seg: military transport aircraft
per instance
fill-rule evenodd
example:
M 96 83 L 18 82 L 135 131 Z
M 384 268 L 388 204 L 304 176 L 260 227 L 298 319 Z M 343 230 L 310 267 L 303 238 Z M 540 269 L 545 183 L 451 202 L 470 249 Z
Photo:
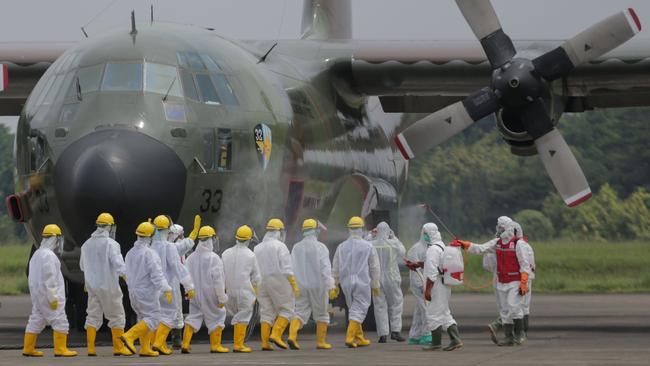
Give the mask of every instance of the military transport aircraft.
M 480 42 L 420 41 L 352 41 L 351 0 L 306 0 L 300 40 L 246 41 L 226 39 L 205 28 L 131 19 L 125 26 L 100 36 L 92 36 L 77 44 L 0 44 L 0 61 L 8 65 L 8 86 L 0 95 L 0 115 L 20 115 L 15 141 L 16 193 L 6 198 L 11 217 L 24 224 L 37 246 L 42 226 L 56 222 L 65 232 L 65 250 L 61 257 L 69 295 L 82 311 L 81 274 L 78 267 L 79 247 L 93 230 L 95 216 L 104 210 L 113 213 L 118 223 L 117 237 L 125 254 L 134 241 L 133 230 L 138 223 L 160 213 L 168 213 L 174 220 L 188 226 L 196 212 L 217 229 L 227 243 L 235 227 L 246 222 L 258 228 L 271 216 L 284 217 L 290 232 L 303 217 L 316 216 L 327 228 L 342 227 L 348 216 L 360 213 L 371 224 L 383 219 L 396 223 L 399 200 L 407 178 L 407 160 L 452 136 L 486 115 L 497 114 L 497 127 L 515 155 L 539 155 L 556 188 L 569 206 L 578 204 L 592 195 L 586 179 L 566 143 L 555 127 L 563 113 L 602 108 L 650 105 L 650 42 L 626 42 L 642 29 L 635 11 L 629 8 L 596 23 L 568 41 L 512 41 L 502 29 L 489 0 L 456 0 L 459 8 Z M 433 112 L 409 127 L 400 124 L 401 112 Z

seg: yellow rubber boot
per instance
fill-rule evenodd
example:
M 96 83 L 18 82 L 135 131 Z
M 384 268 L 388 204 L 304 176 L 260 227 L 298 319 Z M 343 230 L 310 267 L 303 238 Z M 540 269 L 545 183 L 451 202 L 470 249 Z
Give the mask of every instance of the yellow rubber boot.
M 149 332 L 149 330 L 145 322 L 141 320 L 136 324 L 132 327 L 125 333 L 119 337 L 124 347 L 132 354 L 136 354 L 136 349 L 134 343 L 136 339 L 140 338 L 141 344 L 142 346 L 142 340 L 145 335 Z
M 279 347 L 283 349 L 288 349 L 288 346 L 282 339 L 284 332 L 289 324 L 289 321 L 286 317 L 278 316 L 273 326 L 271 334 L 269 340 Z
M 359 347 L 367 346 L 371 344 L 371 340 L 365 339 L 363 332 L 361 323 L 355 322 L 356 323 L 356 327 L 355 342 Z
M 271 332 L 271 324 L 262 321 L 261 326 L 261 342 L 262 350 L 265 351 L 272 351 L 274 350 L 269 341 L 270 336 Z
M 172 329 L 162 323 L 160 323 L 155 333 L 155 338 L 152 347 L 153 350 L 159 352 L 160 355 L 168 355 L 172 354 L 173 350 L 168 347 L 166 343 L 167 338 L 171 330 Z
M 24 339 L 23 356 L 30 357 L 43 357 L 44 353 L 40 351 L 36 351 L 36 343 L 38 335 L 37 333 L 25 333 Z
M 317 349 L 331 349 L 333 345 L 326 343 L 326 340 L 328 324 L 324 322 L 317 322 L 316 334 L 317 338 Z
M 222 346 L 221 342 L 222 338 L 222 333 L 223 329 L 224 328 L 218 327 L 209 335 L 210 341 L 210 352 L 213 353 L 227 353 L 231 351 L 227 348 Z
M 55 357 L 72 357 L 77 356 L 77 352 L 69 350 L 67 347 L 67 333 L 63 333 L 55 331 L 53 331 L 54 349 L 54 353 Z
M 120 328 L 112 328 L 111 331 L 113 347 L 113 356 L 129 356 L 133 354 L 124 346 L 120 339 L 120 337 L 124 334 L 124 330 Z
M 233 352 L 244 353 L 248 353 L 252 352 L 252 349 L 246 346 L 244 343 L 246 333 L 247 325 L 246 323 L 236 323 L 234 326 L 234 333 Z M 262 325 L 264 324 L 266 323 L 262 323 Z
M 189 354 L 191 349 L 190 347 L 190 343 L 194 333 L 194 329 L 189 325 L 186 324 L 184 328 L 182 343 L 181 348 L 181 353 L 185 354 Z
M 151 344 L 152 340 L 154 337 L 154 331 L 148 331 L 140 337 L 141 347 L 139 355 L 141 357 L 155 357 L 159 356 L 159 352 L 152 349 Z
M 300 350 L 300 346 L 297 341 L 298 332 L 299 330 L 302 326 L 301 320 L 297 318 L 293 318 L 290 324 L 289 331 L 289 335 L 287 341 L 287 342 L 289 346 L 292 350 Z
M 350 348 L 355 348 L 358 346 L 355 342 L 356 326 L 357 322 L 350 320 L 348 324 L 348 325 L 346 333 L 345 345 Z
M 87 334 L 87 352 L 88 356 L 94 357 L 97 356 L 95 347 L 96 333 L 96 328 L 88 326 L 86 330 Z

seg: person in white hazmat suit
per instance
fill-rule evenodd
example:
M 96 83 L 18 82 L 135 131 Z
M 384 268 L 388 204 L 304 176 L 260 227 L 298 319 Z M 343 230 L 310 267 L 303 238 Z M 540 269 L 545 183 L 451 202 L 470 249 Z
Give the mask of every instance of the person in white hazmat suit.
M 444 269 L 443 261 L 445 252 L 445 245 L 442 241 L 440 231 L 436 230 L 431 233 L 432 245 L 428 246 L 424 267 L 424 277 L 426 278 L 424 298 L 428 302 L 426 306 L 427 326 L 431 333 L 432 340 L 430 345 L 423 350 L 436 351 L 440 350 L 451 351 L 461 348 L 463 344 L 459 334 L 457 324 L 451 313 L 449 306 L 449 302 L 451 295 L 451 289 L 449 285 L 445 284 L 443 275 Z M 447 330 L 450 340 L 449 346 L 442 348 L 442 332 Z
M 314 219 L 305 219 L 302 225 L 303 239 L 294 245 L 291 252 L 292 262 L 296 280 L 300 289 L 300 296 L 296 298 L 295 315 L 290 324 L 289 336 L 287 342 L 292 349 L 300 349 L 297 339 L 299 329 L 308 322 L 311 315 L 316 322 L 317 349 L 332 349 L 331 345 L 326 342 L 327 329 L 330 319 L 328 311 L 329 300 L 338 297 L 338 292 L 331 274 L 331 265 L 329 257 L 329 251 L 326 245 L 318 241 L 318 222 Z
M 232 317 L 231 322 L 234 328 L 234 333 L 233 352 L 249 353 L 253 350 L 244 344 L 248 324 L 252 316 L 257 293 L 261 282 L 260 272 L 254 252 L 248 247 L 253 236 L 253 231 L 248 225 L 243 225 L 238 228 L 235 235 L 236 245 L 223 251 L 222 258 L 225 271 L 226 288 L 228 295 L 228 300 L 226 303 L 226 308 L 228 312 Z
M 33 254 L 29 262 L 29 271 L 28 280 L 32 309 L 25 331 L 23 352 L 23 356 L 32 357 L 42 357 L 44 352 L 36 351 L 37 337 L 48 324 L 53 329 L 54 355 L 58 357 L 71 357 L 76 356 L 77 352 L 69 350 L 67 346 L 67 338 L 69 325 L 65 311 L 66 298 L 65 293 L 65 285 L 58 256 L 63 251 L 63 236 L 60 228 L 53 223 L 45 226 L 42 232 L 42 240 L 39 247 Z
M 401 288 L 401 275 L 399 269 L 399 262 L 403 261 L 406 252 L 405 248 L 386 222 L 381 222 L 376 226 L 377 231 L 376 234 L 371 242 L 378 255 L 381 270 L 380 291 L 379 295 L 373 296 L 374 312 L 379 339 L 378 343 L 385 343 L 389 334 L 391 339 L 401 342 L 406 340 L 401 336 L 403 303 L 403 294 Z
M 168 241 L 169 228 L 172 223 L 166 215 L 160 215 L 155 218 L 153 222 L 156 229 L 151 247 L 160 259 L 161 266 L 166 279 L 169 285 L 174 289 L 182 284 L 186 292 L 187 297 L 191 300 L 195 294 L 193 282 L 191 276 L 186 268 L 181 262 L 176 246 Z M 176 302 L 168 303 L 165 297 L 161 296 L 159 300 L 160 304 L 160 319 L 153 344 L 152 349 L 163 355 L 168 355 L 172 353 L 172 349 L 167 346 L 167 338 L 176 321 L 178 310 Z M 199 228 L 195 227 L 197 234 Z
M 371 342 L 364 337 L 362 326 L 371 302 L 371 294 L 377 296 L 380 292 L 380 278 L 381 274 L 380 264 L 377 253 L 371 243 L 363 239 L 363 232 L 364 222 L 361 217 L 355 216 L 348 221 L 349 238 L 338 245 L 333 259 L 332 270 L 332 275 L 343 292 L 348 310 L 348 324 L 345 341 L 346 347 L 353 348 L 364 346 L 368 346 Z
M 426 323 L 426 305 L 424 299 L 424 294 L 425 280 L 422 272 L 426 258 L 427 249 L 433 244 L 433 239 L 439 228 L 433 223 L 425 223 L 421 229 L 419 241 L 412 245 L 406 254 L 407 260 L 406 264 L 409 269 L 409 287 L 415 299 L 415 307 L 409 335 L 409 344 L 424 345 L 431 343 L 431 336 Z
M 138 322 L 125 333 L 120 338 L 125 347 L 132 353 L 136 352 L 134 344 L 135 340 L 139 339 L 141 347 L 140 356 L 147 357 L 154 357 L 160 354 L 151 349 L 151 342 L 161 316 L 159 298 L 162 292 L 168 304 L 172 303 L 172 290 L 163 274 L 160 259 L 150 247 L 155 228 L 150 222 L 143 222 L 136 229 L 137 240 L 127 254 L 125 260 L 130 303 L 137 316 Z
M 282 336 L 294 314 L 295 298 L 300 296 L 300 291 L 294 276 L 290 252 L 284 242 L 284 225 L 281 220 L 274 218 L 269 220 L 266 227 L 267 231 L 261 243 L 254 247 L 254 251 L 259 267 L 262 280 L 257 299 L 259 304 L 260 314 L 262 349 L 268 351 L 273 349 L 269 341 L 286 350 L 289 346 L 282 340 Z
M 102 325 L 104 315 L 108 320 L 108 325 L 111 330 L 114 355 L 130 355 L 130 351 L 126 350 L 118 338 L 124 334 L 125 320 L 125 314 L 122 300 L 123 296 L 119 283 L 118 277 L 126 278 L 126 266 L 120 250 L 120 245 L 114 240 L 116 227 L 113 216 L 108 213 L 101 213 L 96 220 L 97 229 L 91 235 L 91 237 L 82 244 L 79 266 L 84 273 L 84 286 L 88 296 L 87 315 L 85 325 L 87 336 L 87 348 L 88 356 L 96 356 L 95 340 L 97 331 Z
M 202 324 L 205 323 L 209 334 L 211 353 L 228 353 L 229 349 L 221 346 L 222 334 L 225 324 L 226 313 L 225 304 L 228 299 L 225 290 L 225 277 L 223 264 L 221 258 L 214 252 L 219 250 L 219 239 L 214 229 L 208 225 L 199 229 L 197 249 L 187 258 L 186 265 L 193 279 L 196 290 L 196 296 L 190 300 L 190 308 L 185 323 L 182 346 L 182 353 L 190 353 L 190 342 L 193 335 L 200 329 Z
M 185 263 L 186 255 L 191 251 L 195 244 L 196 236 L 197 232 L 194 230 L 190 233 L 190 237 L 184 237 L 184 227 L 175 223 L 170 226 L 168 237 L 168 241 L 175 245 L 182 263 Z M 182 345 L 182 336 L 181 332 L 184 327 L 183 307 L 182 309 L 183 300 L 180 286 L 173 288 L 173 300 L 177 310 L 175 321 L 171 331 L 172 343 L 174 349 L 180 349 Z M 196 215 L 195 220 L 194 227 L 200 227 L 200 216 Z
M 521 245 L 524 251 L 530 266 L 530 273 L 528 277 L 528 292 L 524 295 L 523 304 L 523 330 L 520 341 L 524 342 L 527 338 L 529 323 L 529 319 L 532 296 L 532 281 L 536 278 L 535 269 L 535 260 L 534 251 L 528 240 L 524 236 L 524 232 L 519 223 L 515 222 L 515 236 L 525 239 L 519 241 L 518 245 Z
M 498 283 L 496 268 L 497 266 L 496 253 L 484 253 L 482 263 L 484 269 L 493 274 L 493 288 L 496 300 L 497 318 L 488 325 L 488 329 L 493 343 L 498 344 L 498 333 L 502 330 L 503 326 L 500 316 L 501 307 L 497 291 L 497 281 Z M 495 232 L 495 238 L 485 243 L 485 244 L 497 242 L 507 223 L 512 222 L 512 219 L 507 216 L 500 216 L 497 221 Z
M 520 344 L 524 339 L 523 331 L 524 299 L 529 290 L 528 284 L 531 267 L 522 238 L 517 237 L 516 231 L 517 225 L 514 221 L 506 224 L 504 230 L 497 241 L 483 244 L 476 244 L 466 241 L 460 241 L 464 248 L 468 249 L 471 254 L 495 253 L 497 260 L 497 296 L 501 308 L 500 315 L 505 335 L 505 341 L 497 343 L 501 346 L 512 346 Z

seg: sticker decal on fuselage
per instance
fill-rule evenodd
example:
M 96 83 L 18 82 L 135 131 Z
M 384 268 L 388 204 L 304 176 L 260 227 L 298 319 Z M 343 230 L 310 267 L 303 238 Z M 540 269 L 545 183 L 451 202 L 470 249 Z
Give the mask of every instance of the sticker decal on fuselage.
M 261 166 L 263 170 L 267 170 L 266 169 L 270 160 L 272 145 L 272 133 L 270 128 L 266 124 L 262 123 L 255 126 L 254 131 L 254 137 L 259 161 Z

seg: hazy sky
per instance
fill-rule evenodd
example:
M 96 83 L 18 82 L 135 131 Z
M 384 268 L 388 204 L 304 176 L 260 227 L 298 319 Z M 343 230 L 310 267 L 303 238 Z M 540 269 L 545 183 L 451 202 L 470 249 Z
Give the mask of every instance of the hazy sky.
M 150 4 L 154 4 L 155 19 L 180 23 L 189 23 L 213 28 L 222 36 L 245 39 L 297 38 L 300 33 L 300 21 L 302 14 L 302 0 L 163 0 L 153 1 L 137 0 L 58 0 L 54 1 L 40 0 L 2 0 L 3 17 L 0 26 L 0 42 L 76 41 L 84 37 L 79 27 L 84 26 L 91 37 L 105 30 L 116 27 L 130 27 L 129 14 L 131 9 L 136 10 L 136 19 L 148 21 Z M 565 39 L 603 18 L 624 8 L 634 7 L 642 23 L 647 20 L 643 31 L 635 37 L 650 38 L 650 0 L 492 0 L 504 29 L 513 39 Z M 473 35 L 452 0 L 353 0 L 353 31 L 355 39 L 473 39 Z M 0 122 L 12 122 L 15 118 L 0 117 Z

